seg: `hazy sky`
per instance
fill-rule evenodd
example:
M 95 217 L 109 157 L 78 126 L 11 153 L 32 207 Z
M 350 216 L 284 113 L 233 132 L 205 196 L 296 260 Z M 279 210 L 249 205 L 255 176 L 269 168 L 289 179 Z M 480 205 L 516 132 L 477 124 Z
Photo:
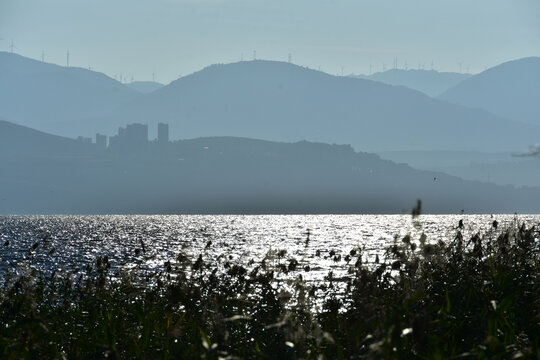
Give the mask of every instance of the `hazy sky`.
M 540 1 L 536 0 L 315 0 L 20 0 L 0 0 L 0 50 L 9 51 L 12 40 L 17 53 L 38 59 L 45 53 L 45 61 L 65 65 L 68 47 L 72 66 L 90 67 L 114 77 L 122 74 L 124 79 L 151 80 L 154 71 L 156 80 L 165 83 L 214 63 L 225 63 L 252 59 L 255 51 L 257 58 L 287 61 L 289 52 L 294 63 L 333 73 L 368 73 L 371 62 L 373 72 L 392 67 L 396 56 L 399 67 L 417 68 L 420 64 L 429 69 L 433 60 L 435 70 L 458 71 L 460 62 L 464 71 L 476 72 L 505 61 L 526 56 L 540 56 Z

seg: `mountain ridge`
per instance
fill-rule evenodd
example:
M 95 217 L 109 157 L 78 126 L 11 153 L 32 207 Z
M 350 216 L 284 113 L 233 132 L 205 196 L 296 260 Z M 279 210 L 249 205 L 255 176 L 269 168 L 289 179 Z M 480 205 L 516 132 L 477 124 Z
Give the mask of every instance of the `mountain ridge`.
M 96 148 L 92 145 L 84 142 L 47 133 L 25 126 L 16 124 L 0 119 L 0 158 L 28 156 L 74 156 L 87 155 L 93 153 Z
M 533 141 L 532 132 L 539 131 L 535 126 L 519 124 L 505 120 L 483 110 L 473 109 L 434 99 L 418 91 L 369 80 L 340 77 L 282 62 L 257 60 L 236 63 L 215 65 L 176 80 L 168 85 L 133 102 L 129 106 L 118 109 L 107 117 L 95 121 L 104 127 L 116 122 L 117 126 L 130 122 L 149 123 L 153 128 L 156 122 L 169 122 L 173 138 L 208 136 L 240 136 L 281 141 L 305 140 L 332 143 L 349 143 L 359 150 L 377 151 L 384 150 L 432 150 L 451 149 L 489 151 L 495 148 L 494 141 L 512 151 L 523 148 L 523 140 Z M 110 126 L 108 131 L 115 130 Z
M 493 67 L 464 81 L 449 89 L 439 96 L 440 99 L 472 107 L 484 109 L 500 116 L 515 120 L 527 122 L 534 124 L 540 124 L 540 81 L 540 57 L 533 56 L 509 61 Z
M 101 73 L 78 67 L 64 67 L 59 65 L 42 62 L 24 57 L 20 55 L 0 51 L 0 75 L 2 79 L 0 83 L 0 117 L 15 122 L 41 130 L 56 133 L 62 133 L 74 137 L 81 135 L 91 135 L 79 133 L 76 128 L 75 120 L 79 120 L 102 115 L 140 96 L 140 94 L 121 83 Z
M 540 188 L 514 188 L 463 180 L 441 173 L 417 170 L 405 165 L 382 159 L 374 154 L 354 151 L 351 146 L 306 142 L 286 143 L 234 137 L 213 137 L 177 141 L 164 144 L 149 142 L 146 152 L 131 156 L 109 150 L 102 152 L 91 146 L 91 152 L 85 156 L 69 156 L 69 151 L 59 154 L 41 152 L 40 157 L 33 151 L 17 155 L 2 153 L 0 168 L 0 214 L 48 214 L 52 213 L 89 214 L 210 213 L 215 214 L 298 213 L 399 213 L 412 207 L 418 199 L 422 199 L 425 213 L 459 213 L 462 208 L 469 212 L 525 212 L 538 211 L 540 206 L 536 200 L 540 194 Z M 21 144 L 55 141 L 72 144 L 77 141 L 39 132 L 17 125 L 0 122 L 3 135 Z
M 77 68 L 64 68 L 56 65 L 44 64 L 12 54 L 0 53 L 0 72 L 5 80 L 0 85 L 0 117 L 38 129 L 72 137 L 81 135 L 92 137 L 97 133 L 115 134 L 120 126 L 135 122 L 150 124 L 151 135 L 157 122 L 166 122 L 170 124 L 172 138 L 189 138 L 203 136 L 239 136 L 279 141 L 309 140 L 330 143 L 350 143 L 357 149 L 371 151 L 424 150 L 521 151 L 537 141 L 534 134 L 540 132 L 540 125 L 524 124 L 499 117 L 481 109 L 473 109 L 444 100 L 436 100 L 418 91 L 399 86 L 393 86 L 370 80 L 339 77 L 284 62 L 261 60 L 213 65 L 181 78 L 149 94 L 141 94 L 104 75 Z M 29 75 L 21 79 L 16 70 L 10 73 L 5 65 L 5 57 L 22 64 L 22 69 L 29 64 L 36 67 L 52 69 L 46 77 L 37 82 Z M 87 74 L 98 83 L 86 90 L 72 91 L 73 80 L 69 74 Z M 70 81 L 52 81 L 58 73 Z M 18 85 L 14 88 L 9 86 L 10 82 Z

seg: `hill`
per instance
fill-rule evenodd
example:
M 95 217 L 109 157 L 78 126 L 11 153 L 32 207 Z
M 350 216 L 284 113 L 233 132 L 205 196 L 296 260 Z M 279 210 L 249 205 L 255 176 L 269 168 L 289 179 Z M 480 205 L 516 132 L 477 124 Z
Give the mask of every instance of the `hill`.
M 84 156 L 95 153 L 95 149 L 94 145 L 71 139 L 45 133 L 39 131 L 2 120 L 0 120 L 0 159 L 4 160 L 22 157 L 35 157 Z
M 448 89 L 458 84 L 472 75 L 468 74 L 447 72 L 440 72 L 433 70 L 414 70 L 393 69 L 382 72 L 378 72 L 371 75 L 353 75 L 353 77 L 366 79 L 380 82 L 391 85 L 403 86 L 420 91 L 432 97 L 436 97 Z
M 84 134 L 81 130 L 80 125 L 89 125 L 85 119 L 102 115 L 109 112 L 116 107 L 135 99 L 139 93 L 101 73 L 74 67 L 64 67 L 34 60 L 15 54 L 0 51 L 0 117 L 14 122 L 41 130 L 73 137 Z M 86 136 L 94 135 L 87 131 Z
M 164 85 L 160 83 L 151 81 L 136 81 L 126 84 L 126 85 L 132 89 L 140 93 L 144 93 L 144 94 L 153 92 L 163 87 Z
M 96 125 L 112 134 L 119 125 L 134 122 L 151 123 L 151 129 L 158 121 L 171 123 L 171 138 L 186 138 L 206 136 L 235 136 L 282 141 L 308 140 L 330 143 L 348 143 L 359 149 L 368 151 L 391 150 L 449 150 L 510 151 L 521 150 L 538 139 L 532 134 L 540 132 L 540 127 L 517 124 L 497 117 L 485 111 L 472 109 L 431 98 L 415 90 L 367 80 L 333 76 L 287 63 L 260 60 L 211 66 L 191 75 L 183 77 L 160 89 L 144 96 L 103 118 L 94 120 Z
M 440 99 L 472 107 L 484 109 L 503 117 L 535 124 L 540 124 L 540 57 L 529 57 L 504 63 L 489 69 L 466 80 L 449 89 L 441 95 Z
M 286 143 L 227 137 L 200 138 L 163 144 L 149 142 L 145 152 L 133 156 L 117 153 L 109 149 L 105 152 L 90 151 L 83 157 L 73 140 L 59 138 L 13 125 L 2 123 L 2 135 L 22 144 L 37 143 L 64 147 L 65 151 L 48 151 L 49 155 L 37 156 L 35 152 L 4 154 L 0 163 L 0 214 L 27 213 L 91 213 L 95 214 L 118 213 L 331 213 L 393 213 L 408 212 L 418 198 L 422 199 L 424 211 L 430 213 L 458 213 L 462 209 L 469 213 L 484 212 L 539 212 L 540 187 L 518 189 L 462 180 L 445 174 L 417 170 L 382 159 L 371 153 L 355 152 L 349 145 L 335 145 L 307 142 Z

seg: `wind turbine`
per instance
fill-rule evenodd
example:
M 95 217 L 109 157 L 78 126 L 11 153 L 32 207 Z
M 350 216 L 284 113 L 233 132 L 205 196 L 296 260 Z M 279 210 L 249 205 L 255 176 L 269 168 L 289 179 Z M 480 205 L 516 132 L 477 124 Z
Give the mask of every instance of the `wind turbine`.
M 17 48 L 14 44 L 13 40 L 11 40 L 11 43 L 10 48 L 12 54 L 13 52 L 14 48 Z
M 69 58 L 70 56 L 69 49 L 67 50 L 66 59 L 66 65 L 67 67 L 71 66 L 69 64 Z

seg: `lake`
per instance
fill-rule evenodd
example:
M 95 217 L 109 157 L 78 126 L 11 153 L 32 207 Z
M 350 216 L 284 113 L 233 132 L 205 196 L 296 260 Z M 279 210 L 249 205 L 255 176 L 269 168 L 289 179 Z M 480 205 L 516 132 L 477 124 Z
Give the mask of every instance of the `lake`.
M 346 276 L 351 264 L 348 254 L 362 252 L 362 262 L 369 263 L 383 255 L 387 247 L 409 234 L 412 240 L 418 242 L 422 234 L 426 235 L 426 242 L 451 241 L 457 233 L 459 220 L 464 220 L 462 232 L 466 241 L 476 233 L 495 236 L 505 227 L 525 223 L 530 226 L 540 224 L 540 215 L 422 215 L 413 219 L 410 215 L 179 215 L 159 216 L 0 216 L 0 236 L 2 244 L 0 271 L 4 276 L 8 270 L 21 272 L 28 271 L 30 267 L 47 272 L 77 272 L 94 263 L 101 256 L 108 256 L 114 270 L 135 268 L 148 272 L 161 272 L 165 262 L 170 261 L 174 267 L 181 261 L 194 262 L 201 254 L 203 260 L 211 263 L 248 265 L 266 258 L 270 265 L 296 259 L 300 269 L 310 269 L 302 272 L 303 280 L 320 280 L 331 271 L 335 277 Z M 498 223 L 497 230 L 492 226 L 495 219 Z

